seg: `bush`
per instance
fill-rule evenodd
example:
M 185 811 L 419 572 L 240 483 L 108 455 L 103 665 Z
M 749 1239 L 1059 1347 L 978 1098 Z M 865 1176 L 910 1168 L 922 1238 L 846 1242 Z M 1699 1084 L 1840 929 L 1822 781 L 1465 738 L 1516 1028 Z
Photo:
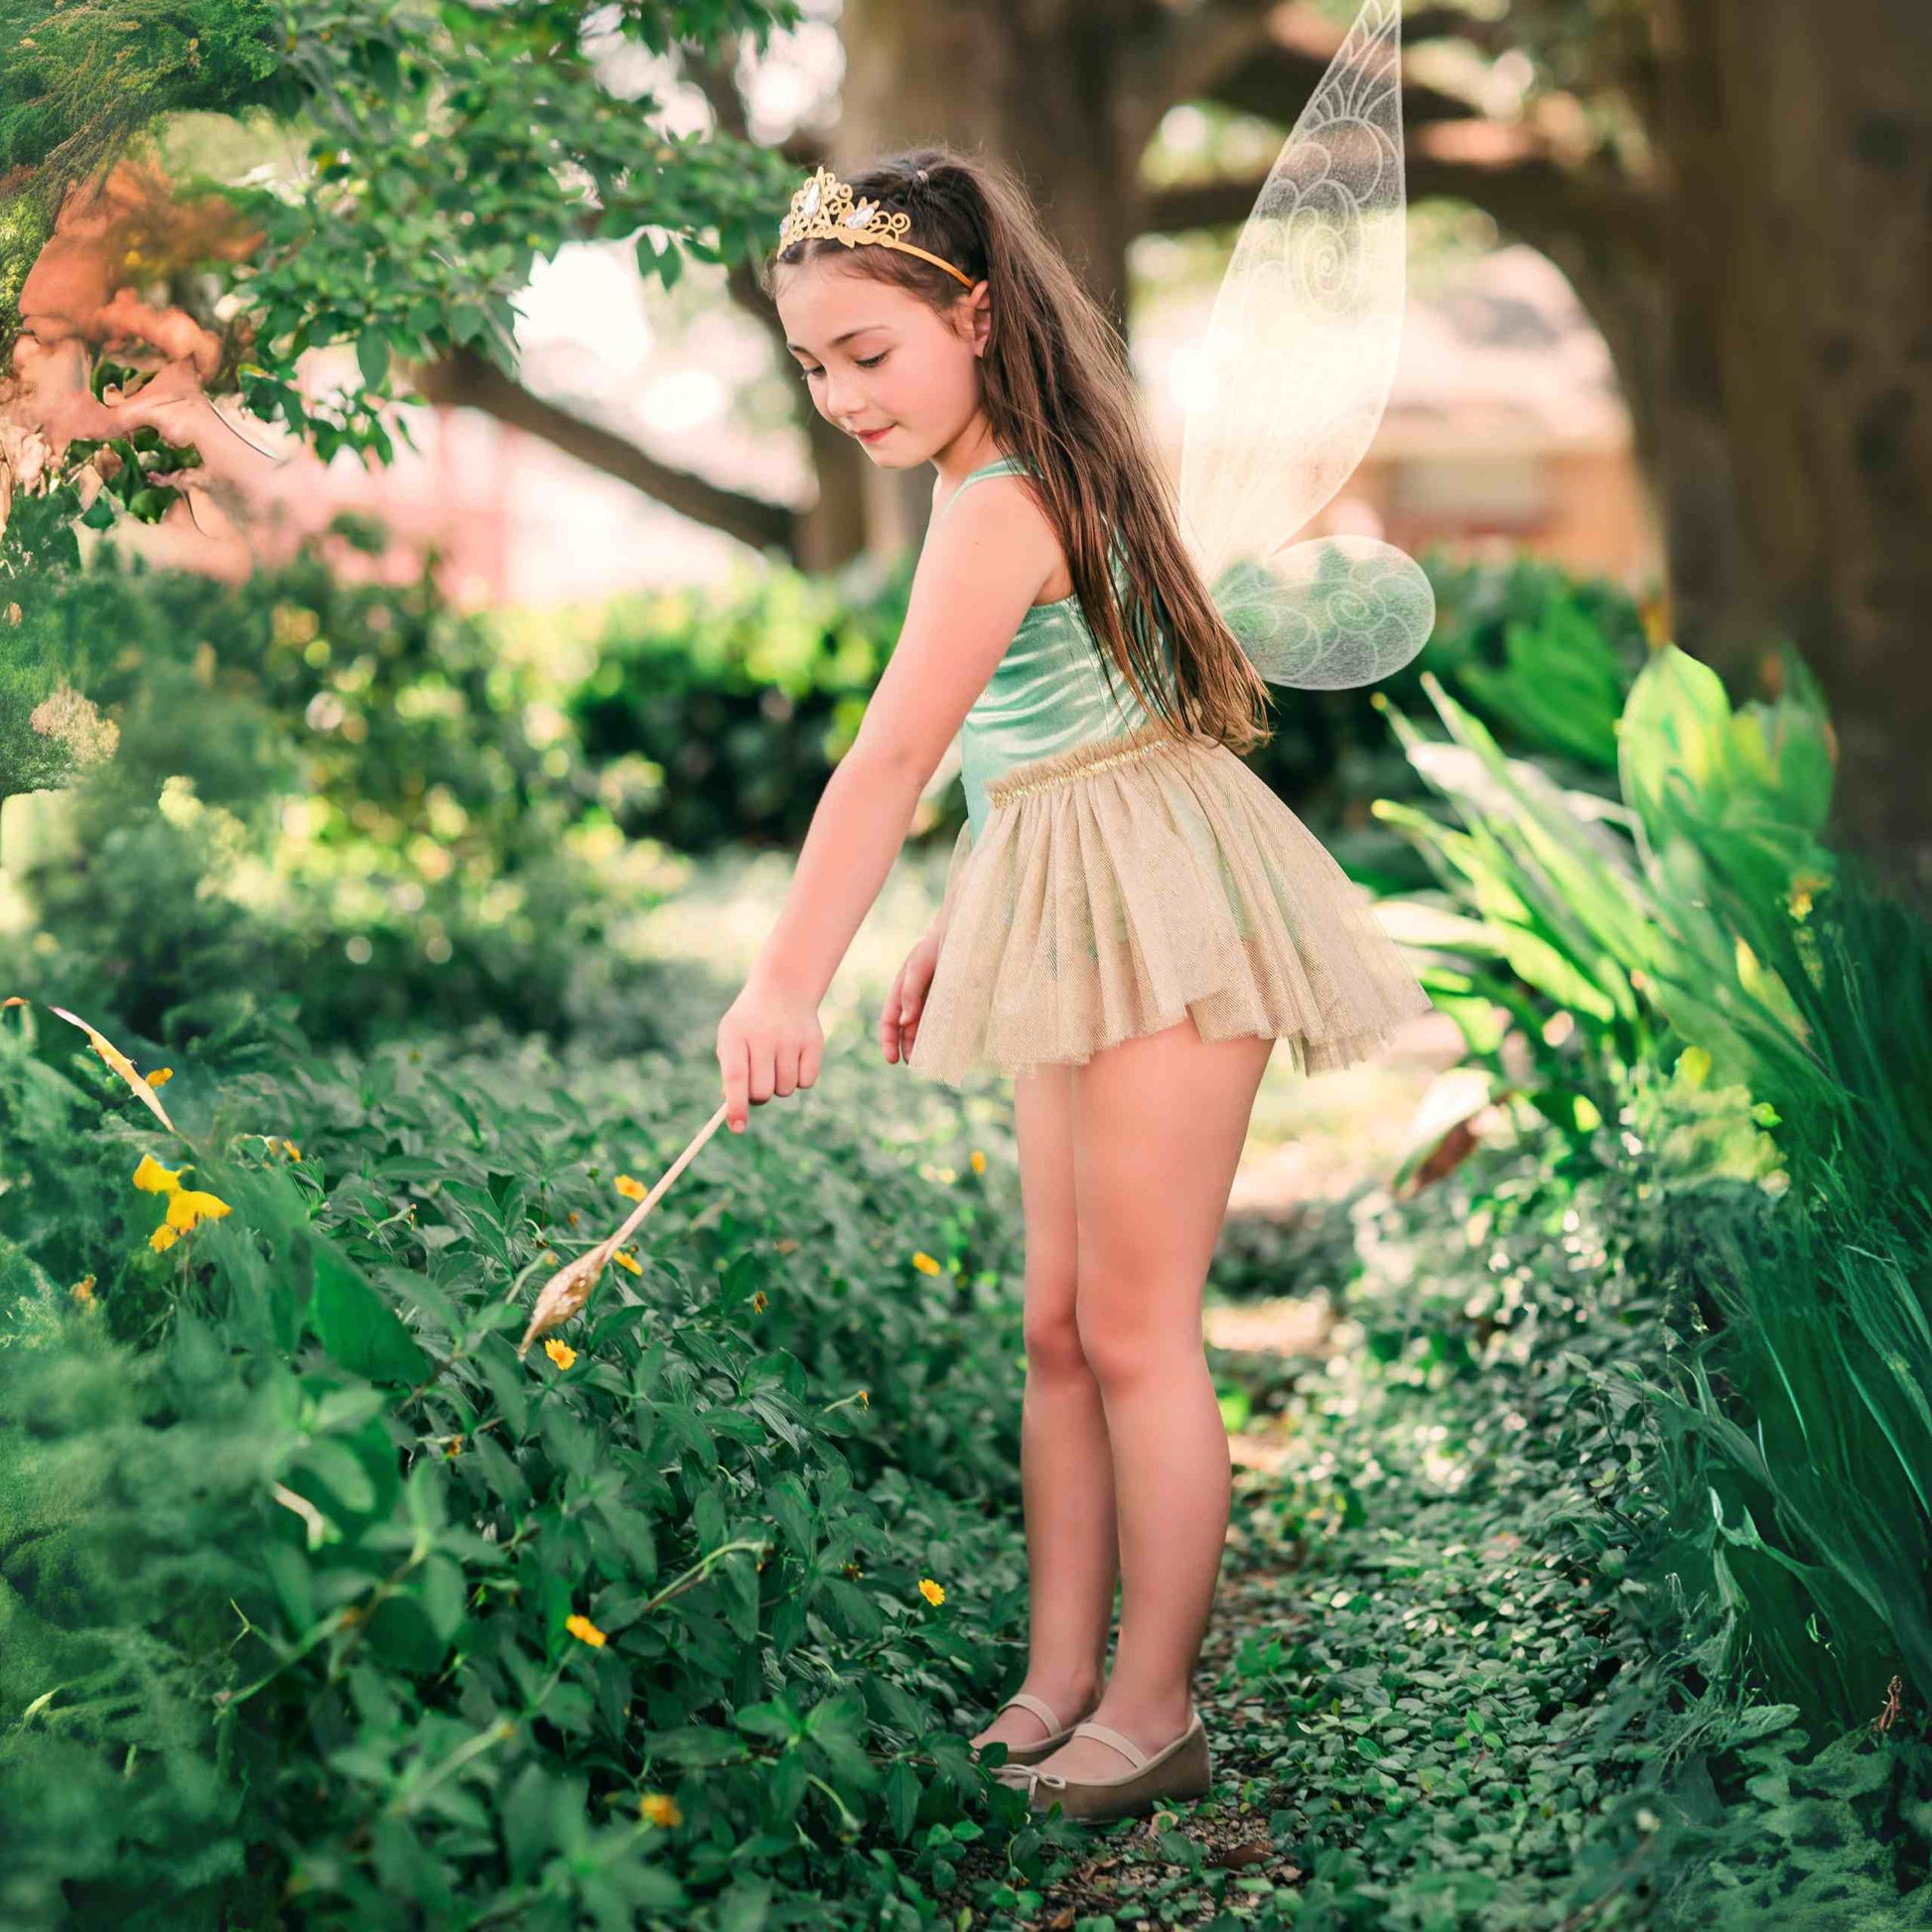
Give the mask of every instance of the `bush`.
M 710 1083 L 667 1067 L 560 1062 L 534 1043 L 497 1062 L 394 1047 L 224 1078 L 188 1070 L 165 1088 L 182 1135 L 169 1139 L 82 1050 L 74 1064 L 19 1011 L 0 1038 L 0 1570 L 9 1619 L 0 1684 L 0 1805 L 16 1829 L 3 1884 L 9 1917 L 135 1924 L 403 1924 L 491 1917 L 618 1924 L 913 1923 L 926 1827 L 976 1834 L 961 1808 L 986 1786 L 954 1722 L 1006 1669 L 1001 1632 L 1025 1600 L 1014 1537 L 1018 1323 L 1011 1187 L 916 1121 L 839 1105 L 835 1086 L 685 1173 L 582 1317 L 518 1360 L 535 1278 L 605 1235 L 627 1204 L 622 1169 L 655 1173 L 711 1104 Z M 226 1205 L 157 1252 L 149 1236 L 184 1188 Z M 920 1153 L 950 1155 L 950 1181 L 924 1181 Z
M 1684 1361 L 1644 1391 L 1669 1420 L 1664 1470 L 1701 1591 L 1740 1611 L 1738 1636 L 1773 1691 L 1817 1723 L 1868 1717 L 1895 1670 L 1932 1695 L 1932 1630 L 1923 1607 L 1932 1562 L 1932 1512 L 1917 1473 L 1932 1456 L 1932 1345 L 1923 1319 L 1932 1190 L 1932 930 L 1823 841 L 1833 785 L 1829 728 L 1817 686 L 1787 652 L 1775 699 L 1731 707 L 1715 672 L 1672 647 L 1657 650 L 1629 693 L 1618 728 L 1618 799 L 1560 788 L 1538 764 L 1508 758 L 1481 724 L 1426 673 L 1424 684 L 1450 736 L 1434 743 L 1397 717 L 1411 759 L 1459 813 L 1459 827 L 1385 800 L 1376 809 L 1426 850 L 1460 913 L 1438 928 L 1469 969 L 1439 974 L 1436 990 L 1501 1096 L 1531 1104 L 1567 1137 L 1580 1166 L 1601 1162 L 1610 1136 L 1654 1152 L 1664 1192 L 1732 1183 L 1782 1200 L 1781 1211 L 1733 1210 L 1709 1225 Z
M 654 838 L 679 851 L 702 854 L 730 841 L 794 847 L 801 843 L 826 779 L 851 743 L 903 621 L 911 570 L 903 566 L 885 577 L 816 578 L 776 567 L 723 593 L 680 592 L 620 599 L 604 609 L 594 663 L 565 706 L 599 774 L 598 795 L 626 836 Z
M 118 754 L 89 771 L 70 796 L 78 862 L 45 867 L 30 878 L 36 931 L 0 944 L 9 989 L 117 1014 L 130 1031 L 168 1041 L 252 1037 L 292 1022 L 310 1036 L 366 1042 L 432 1012 L 451 1027 L 493 1018 L 564 1035 L 607 912 L 581 832 L 575 761 L 536 677 L 503 657 L 485 626 L 449 610 L 427 580 L 399 588 L 343 586 L 313 556 L 236 588 L 115 564 L 111 557 L 84 572 L 50 577 L 24 624 L 119 727 Z

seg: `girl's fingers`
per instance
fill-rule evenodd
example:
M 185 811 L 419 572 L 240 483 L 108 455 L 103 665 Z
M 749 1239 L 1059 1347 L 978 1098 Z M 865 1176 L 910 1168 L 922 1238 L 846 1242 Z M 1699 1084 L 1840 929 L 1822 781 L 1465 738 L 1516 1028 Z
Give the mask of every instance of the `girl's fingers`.
M 735 1035 L 722 1035 L 718 1049 L 728 1125 L 732 1132 L 745 1132 L 748 1115 L 749 1076 L 749 1055 L 744 1042 Z

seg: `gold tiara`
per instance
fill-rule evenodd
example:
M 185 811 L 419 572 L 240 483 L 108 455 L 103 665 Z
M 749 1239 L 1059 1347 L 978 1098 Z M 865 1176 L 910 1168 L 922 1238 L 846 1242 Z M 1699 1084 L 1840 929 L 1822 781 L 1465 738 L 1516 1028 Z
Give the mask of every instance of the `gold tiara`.
M 940 267 L 970 289 L 972 280 L 953 264 L 901 238 L 911 221 L 905 211 L 887 211 L 872 200 L 855 201 L 852 189 L 822 164 L 794 195 L 780 228 L 779 252 L 796 241 L 812 238 L 830 238 L 848 246 L 885 245 L 915 254 Z

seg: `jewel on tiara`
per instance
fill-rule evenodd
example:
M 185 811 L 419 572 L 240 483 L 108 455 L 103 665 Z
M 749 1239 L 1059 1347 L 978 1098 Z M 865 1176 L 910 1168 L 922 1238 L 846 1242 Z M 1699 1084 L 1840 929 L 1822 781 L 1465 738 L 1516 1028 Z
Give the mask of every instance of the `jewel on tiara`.
M 945 270 L 970 289 L 972 280 L 953 264 L 901 238 L 910 224 L 910 215 L 902 210 L 887 212 L 875 200 L 855 200 L 853 190 L 822 164 L 795 194 L 780 227 L 779 252 L 797 241 L 814 238 L 834 239 L 848 246 L 883 245 L 913 253 Z

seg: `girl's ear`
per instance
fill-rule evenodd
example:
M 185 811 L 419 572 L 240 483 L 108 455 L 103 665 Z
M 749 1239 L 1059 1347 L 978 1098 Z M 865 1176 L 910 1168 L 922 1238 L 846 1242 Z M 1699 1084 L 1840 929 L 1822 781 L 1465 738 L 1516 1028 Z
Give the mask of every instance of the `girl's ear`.
M 990 334 L 991 320 L 989 283 L 982 278 L 963 299 L 969 304 L 968 317 L 970 328 L 970 338 L 975 355 L 983 355 Z

